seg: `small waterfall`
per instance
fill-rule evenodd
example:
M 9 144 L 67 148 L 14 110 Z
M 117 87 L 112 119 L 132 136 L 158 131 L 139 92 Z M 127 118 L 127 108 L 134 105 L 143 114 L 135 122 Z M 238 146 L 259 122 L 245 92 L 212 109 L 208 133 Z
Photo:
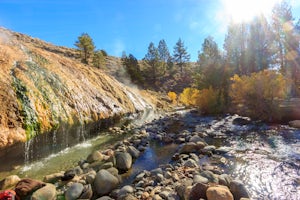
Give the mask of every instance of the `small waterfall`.
M 57 138 L 56 133 L 57 135 L 57 130 L 54 130 L 53 132 L 52 141 L 53 147 L 55 147 L 57 143 Z
M 33 139 L 29 139 L 31 140 L 26 141 L 25 145 L 24 154 L 24 161 L 25 165 L 29 163 L 32 156 L 33 151 L 32 149 Z

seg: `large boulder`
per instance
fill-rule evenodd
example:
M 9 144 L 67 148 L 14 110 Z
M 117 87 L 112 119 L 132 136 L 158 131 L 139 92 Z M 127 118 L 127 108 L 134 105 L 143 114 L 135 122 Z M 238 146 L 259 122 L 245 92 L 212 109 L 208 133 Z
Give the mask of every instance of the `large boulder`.
M 96 175 L 96 177 L 94 181 L 94 187 L 98 195 L 104 195 L 110 193 L 113 189 L 117 188 L 117 187 L 119 183 L 118 179 L 113 175 L 111 173 L 104 169 L 101 169 Z
M 65 199 L 68 200 L 75 200 L 79 197 L 80 197 L 81 194 L 84 188 L 84 186 L 80 183 L 76 183 L 72 184 L 66 191 L 65 194 Z
M 233 196 L 229 190 L 230 189 L 228 189 L 224 187 L 209 187 L 206 192 L 207 198 L 207 200 L 234 200 Z
M 0 190 L 3 190 L 14 187 L 21 179 L 16 175 L 13 175 L 9 176 L 0 181 Z
M 117 152 L 116 155 L 116 168 L 121 171 L 127 171 L 131 168 L 132 164 L 132 157 L 129 153 L 125 152 Z
M 250 198 L 250 196 L 248 192 L 248 191 L 243 183 L 237 180 L 234 180 L 230 182 L 230 190 L 234 197 L 234 199 L 239 199 L 243 197 L 246 198 Z
M 57 192 L 56 194 L 56 189 L 55 185 L 51 184 L 45 184 L 47 185 L 37 190 L 32 194 L 31 199 L 34 200 L 55 200 L 56 198 Z

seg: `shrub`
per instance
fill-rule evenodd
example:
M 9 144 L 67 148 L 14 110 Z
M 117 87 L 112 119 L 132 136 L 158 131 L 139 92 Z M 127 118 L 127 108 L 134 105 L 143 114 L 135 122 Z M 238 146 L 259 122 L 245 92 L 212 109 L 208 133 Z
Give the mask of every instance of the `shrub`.
M 170 91 L 169 93 L 168 91 L 168 96 L 170 100 L 171 100 L 173 104 L 176 104 L 177 102 L 177 96 L 175 92 Z
M 199 92 L 200 91 L 194 88 L 185 88 L 182 93 L 181 93 L 179 97 L 180 101 L 181 102 L 185 105 L 188 106 L 195 106 L 196 100 L 196 98 Z
M 280 115 L 279 111 L 278 100 L 286 98 L 286 92 L 287 82 L 285 78 L 279 73 L 273 70 L 266 70 L 260 72 L 251 74 L 251 76 L 242 76 L 234 75 L 231 79 L 232 82 L 229 94 L 232 100 L 232 104 L 238 112 L 243 112 L 251 117 L 264 120 L 271 121 L 280 119 Z M 236 108 L 242 108 L 240 111 Z

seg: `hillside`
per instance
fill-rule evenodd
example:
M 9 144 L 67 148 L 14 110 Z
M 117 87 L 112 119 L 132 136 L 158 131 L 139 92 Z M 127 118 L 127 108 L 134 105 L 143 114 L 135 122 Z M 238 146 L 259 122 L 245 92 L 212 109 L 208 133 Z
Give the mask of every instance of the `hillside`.
M 136 89 L 130 88 L 119 82 L 111 76 L 99 69 L 82 64 L 78 59 L 79 55 L 77 51 L 73 49 L 63 47 L 59 47 L 25 35 L 0 28 L 0 104 L 0 148 L 22 141 L 32 137 L 36 134 L 48 131 L 59 126 L 61 122 L 71 124 L 89 122 L 95 121 L 121 114 L 135 112 L 139 110 L 143 110 L 146 106 L 151 104 L 144 99 L 150 95 L 145 92 L 140 92 Z M 143 93 L 145 98 L 141 98 L 141 93 Z

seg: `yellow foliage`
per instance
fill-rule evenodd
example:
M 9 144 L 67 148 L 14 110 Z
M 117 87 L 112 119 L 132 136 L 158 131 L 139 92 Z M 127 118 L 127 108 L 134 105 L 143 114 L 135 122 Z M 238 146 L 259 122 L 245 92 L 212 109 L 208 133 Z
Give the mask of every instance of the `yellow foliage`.
M 260 72 L 251 74 L 251 76 L 242 76 L 234 75 L 231 79 L 232 82 L 229 94 L 234 104 L 245 107 L 249 110 L 249 113 L 252 117 L 266 120 L 278 118 L 277 108 L 276 101 L 280 99 L 285 99 L 286 95 L 287 80 L 279 73 L 273 70 L 266 70 Z
M 197 95 L 199 92 L 200 91 L 194 88 L 185 88 L 181 94 L 180 94 L 179 98 L 182 103 L 187 106 L 195 106 Z
M 170 100 L 171 100 L 173 104 L 176 104 L 177 102 L 177 94 L 174 92 L 170 91 L 169 93 L 168 91 L 168 96 Z
M 209 89 L 204 89 L 200 90 L 193 88 L 185 88 L 183 92 L 183 93 L 180 94 L 180 98 L 181 102 L 188 106 L 193 106 L 197 107 L 203 112 L 209 114 L 213 114 L 221 112 L 223 108 L 223 99 L 222 95 L 219 94 L 219 90 L 216 90 L 211 87 L 207 88 Z

